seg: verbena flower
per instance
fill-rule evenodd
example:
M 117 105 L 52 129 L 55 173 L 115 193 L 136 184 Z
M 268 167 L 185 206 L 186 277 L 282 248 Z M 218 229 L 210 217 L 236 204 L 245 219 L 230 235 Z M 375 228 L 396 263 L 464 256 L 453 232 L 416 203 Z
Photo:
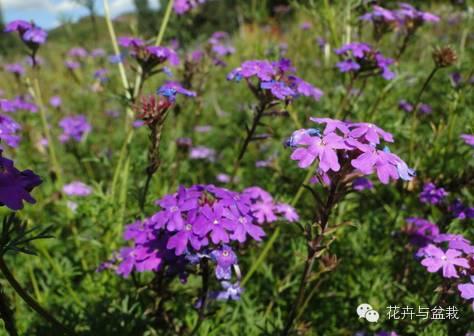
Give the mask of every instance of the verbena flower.
M 21 20 L 16 20 L 7 24 L 4 30 L 6 32 L 18 32 L 21 38 L 26 45 L 35 52 L 41 44 L 45 44 L 47 37 L 47 32 L 31 23 Z
M 352 183 L 352 188 L 357 191 L 361 191 L 371 189 L 373 188 L 373 184 L 369 179 L 362 177 L 361 177 L 354 179 L 354 181 Z
M 105 50 L 101 48 L 95 48 L 97 49 L 93 49 L 90 53 L 90 56 L 94 58 L 100 58 L 105 56 L 106 54 Z
M 462 298 L 466 300 L 473 300 L 474 298 L 474 276 L 471 276 L 470 278 L 470 282 L 468 283 L 459 284 L 457 287 L 459 291 Z M 474 309 L 474 300 L 472 303 L 473 311 Z
M 24 66 L 18 63 L 13 63 L 11 64 L 5 64 L 4 67 L 6 71 L 16 75 L 19 76 L 21 76 L 25 74 L 25 71 Z
M 360 16 L 360 19 L 364 21 L 369 21 L 374 24 L 376 36 L 379 37 L 387 32 L 395 30 L 402 30 L 409 34 L 413 33 L 421 26 L 425 23 L 432 22 L 437 22 L 440 20 L 438 16 L 430 13 L 421 11 L 406 3 L 399 3 L 398 9 L 390 10 L 378 5 L 372 6 L 372 11 Z
M 235 49 L 230 43 L 230 38 L 228 33 L 220 31 L 214 32 L 208 41 L 209 45 L 210 53 L 211 58 L 214 64 L 218 66 L 226 66 L 226 64 L 222 58 L 230 55 L 235 53 Z M 197 58 L 201 59 L 204 54 L 194 54 L 193 52 L 192 59 L 197 62 Z
M 235 248 L 248 240 L 260 241 L 265 234 L 261 226 L 266 221 L 261 221 L 258 204 L 264 202 L 270 205 L 278 211 L 291 212 L 293 217 L 298 217 L 293 209 L 283 204 L 276 204 L 270 194 L 258 187 L 247 188 L 241 193 L 210 185 L 196 185 L 189 187 L 180 186 L 177 192 L 163 197 L 154 203 L 161 209 L 151 216 L 126 226 L 124 238 L 132 242 L 132 246 L 121 249 L 117 258 L 118 265 L 115 272 L 126 277 L 132 272 L 157 271 L 168 266 L 167 271 L 176 275 L 185 273 L 183 265 L 193 266 L 205 257 L 215 265 L 214 272 L 218 281 L 227 281 L 222 284 L 224 291 L 212 298 L 229 299 L 236 299 L 241 291 L 238 281 L 241 275 Z M 237 282 L 233 284 L 230 282 L 234 274 L 237 278 Z
M 291 159 L 298 161 L 299 168 L 308 168 L 316 162 L 315 177 L 314 181 L 324 181 L 326 185 L 335 176 L 339 174 L 347 175 L 355 173 L 354 177 L 376 173 L 380 181 L 385 184 L 392 180 L 402 179 L 410 180 L 414 173 L 398 156 L 390 152 L 387 147 L 381 147 L 381 140 L 388 142 L 393 142 L 393 136 L 387 132 L 373 124 L 344 122 L 327 118 L 310 118 L 313 122 L 327 125 L 322 133 L 311 129 L 296 130 L 287 142 L 293 149 Z
M 65 66 L 70 70 L 72 70 L 77 69 L 81 67 L 81 64 L 79 62 L 72 60 L 68 60 L 64 61 Z
M 340 48 L 335 50 L 335 54 L 343 56 L 343 60 L 336 64 L 340 72 L 350 72 L 358 74 L 363 73 L 371 73 L 373 72 L 381 75 L 384 79 L 389 80 L 393 79 L 396 76 L 394 72 L 390 70 L 390 66 L 394 63 L 393 59 L 383 56 L 380 52 L 373 49 L 369 44 L 357 42 L 353 42 L 345 45 Z
M 66 195 L 71 196 L 78 196 L 82 197 L 90 195 L 92 192 L 92 188 L 80 181 L 75 181 L 68 184 L 64 185 L 62 190 Z
M 0 115 L 0 140 L 7 144 L 8 146 L 13 147 L 18 147 L 21 138 L 18 134 L 18 132 L 21 128 L 21 126 L 8 116 L 4 115 Z
M 427 268 L 428 272 L 434 273 L 442 269 L 442 273 L 443 277 L 448 278 L 458 278 L 459 276 L 457 271 L 456 266 L 460 268 L 469 268 L 468 260 L 466 258 L 462 258 L 462 252 L 453 249 L 449 249 L 445 251 L 433 245 L 429 245 L 423 249 L 425 257 L 422 261 L 421 264 Z
M 445 190 L 444 188 L 439 188 L 433 183 L 426 183 L 423 188 L 422 192 L 419 194 L 419 198 L 422 203 L 432 204 L 435 205 L 440 203 L 448 194 Z
M 161 46 L 147 46 L 145 42 L 139 38 L 129 37 L 119 37 L 118 40 L 119 45 L 128 49 L 129 53 L 139 64 L 143 70 L 147 74 L 155 69 L 157 66 L 167 62 L 174 66 L 178 65 L 180 61 L 178 55 L 173 49 Z
M 173 3 L 173 8 L 176 14 L 181 15 L 206 2 L 206 0 L 175 0 L 174 5 Z
M 454 218 L 463 219 L 469 219 L 474 218 L 474 207 L 470 207 L 462 203 L 461 199 L 456 199 L 449 205 L 448 209 L 451 213 Z
M 406 112 L 412 112 L 414 108 L 412 104 L 405 100 L 400 100 L 398 106 L 400 109 Z
M 59 123 L 60 127 L 63 129 L 63 133 L 59 136 L 59 140 L 63 143 L 69 142 L 69 141 L 73 140 L 78 142 L 82 141 L 86 134 L 90 132 L 92 128 L 84 115 L 74 115 L 76 116 L 71 116 L 63 118 Z
M 472 147 L 474 147 L 474 135 L 468 134 L 463 134 L 461 135 L 461 139 L 463 139 L 466 144 Z
M 53 96 L 49 99 L 49 103 L 52 107 L 57 108 L 59 108 L 61 106 L 62 102 L 62 100 L 60 96 Z
M 192 147 L 190 151 L 189 156 L 191 159 L 203 159 L 207 160 L 211 162 L 214 162 L 216 158 L 216 152 L 214 149 L 203 146 L 195 146 L 197 147 Z
M 245 79 L 249 87 L 258 98 L 265 101 L 279 100 L 288 102 L 298 97 L 303 96 L 311 97 L 315 100 L 319 100 L 323 94 L 323 92 L 309 83 L 294 75 L 295 70 L 289 59 L 282 59 L 276 62 L 272 62 L 265 60 L 252 60 L 243 62 L 240 67 L 233 70 L 228 74 L 227 79 L 238 81 Z
M 88 54 L 87 50 L 81 47 L 74 47 L 69 50 L 67 54 L 69 57 L 80 58 L 78 59 L 85 58 L 89 55 Z
M 411 217 L 413 218 L 407 218 L 406 221 L 408 225 L 406 229 L 406 232 L 410 238 L 411 242 L 419 247 L 425 247 L 430 243 L 434 243 L 434 238 L 440 234 L 440 231 L 437 225 L 425 219 L 421 218 Z
M 30 192 L 37 186 L 42 183 L 41 178 L 32 171 L 28 170 L 20 171 L 14 165 L 13 161 L 3 157 L 0 150 L 0 205 L 4 205 L 13 210 L 19 210 L 23 208 L 23 201 L 30 203 L 36 203 L 35 199 L 31 196 Z

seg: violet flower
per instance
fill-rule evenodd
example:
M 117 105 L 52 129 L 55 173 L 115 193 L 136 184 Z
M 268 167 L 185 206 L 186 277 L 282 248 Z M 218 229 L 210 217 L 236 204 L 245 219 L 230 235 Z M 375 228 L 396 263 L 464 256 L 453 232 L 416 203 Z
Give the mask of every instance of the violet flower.
M 425 203 L 435 205 L 440 203 L 448 194 L 445 190 L 444 188 L 437 188 L 436 184 L 430 183 L 426 183 L 423 188 L 422 192 L 419 194 L 419 198 L 422 203 Z
M 83 115 L 76 115 L 74 116 L 64 117 L 59 124 L 62 129 L 63 129 L 63 133 L 59 137 L 59 139 L 63 144 L 72 140 L 79 142 L 83 140 L 85 136 L 91 131 L 92 127 L 87 121 L 86 117 Z
M 323 92 L 309 83 L 294 75 L 295 70 L 289 59 L 281 59 L 277 62 L 272 62 L 265 60 L 253 60 L 243 62 L 240 67 L 233 69 L 227 76 L 227 80 L 232 80 L 239 81 L 244 78 L 247 80 L 247 84 L 255 95 L 261 100 L 279 100 L 288 102 L 301 96 L 305 96 L 310 97 L 317 101 L 321 98 Z
M 446 252 L 437 247 L 433 245 L 428 245 L 424 250 L 425 257 L 426 258 L 422 260 L 421 264 L 427 268 L 428 272 L 434 273 L 442 269 L 442 273 L 443 277 L 448 278 L 458 278 L 459 276 L 455 266 L 462 268 L 469 268 L 469 265 L 467 259 L 461 258 L 462 252 L 452 249 L 448 249 Z
M 124 238 L 132 242 L 132 246 L 120 249 L 118 257 L 114 258 L 117 274 L 127 277 L 133 272 L 158 271 L 167 266 L 167 272 L 186 277 L 184 265 L 191 267 L 204 259 L 212 262 L 215 267 L 214 272 L 217 280 L 223 280 L 224 291 L 212 296 L 216 299 L 236 299 L 240 297 L 241 289 L 238 284 L 241 276 L 236 250 L 229 244 L 236 243 L 243 243 L 250 239 L 259 240 L 265 235 L 253 206 L 263 201 L 276 207 L 270 194 L 258 187 L 247 188 L 244 192 L 240 193 L 210 185 L 195 185 L 190 187 L 180 187 L 176 193 L 165 196 L 154 203 L 161 208 L 150 217 L 135 222 L 127 226 L 124 233 Z M 289 210 L 284 204 L 278 204 L 278 208 Z M 237 282 L 233 284 L 230 281 L 235 275 Z M 298 217 L 293 208 L 292 215 Z
M 468 134 L 461 134 L 461 139 L 463 139 L 466 144 L 472 147 L 474 147 L 474 135 Z
M 309 118 L 314 122 L 326 125 L 322 135 L 317 131 L 306 129 L 295 131 L 287 143 L 293 150 L 291 158 L 297 161 L 300 168 L 307 168 L 317 161 L 316 175 L 318 180 L 324 180 L 325 184 L 344 167 L 343 173 L 347 174 L 352 171 L 358 174 L 369 175 L 375 172 L 381 182 L 385 184 L 392 180 L 402 179 L 410 180 L 414 174 L 413 170 L 409 169 L 405 162 L 386 148 L 382 149 L 377 148 L 382 140 L 388 142 L 393 142 L 393 136 L 375 125 L 367 123 L 353 123 L 325 118 Z
M 389 80 L 393 79 L 396 75 L 390 69 L 390 67 L 395 61 L 382 55 L 380 52 L 375 50 L 367 43 L 354 42 L 345 45 L 340 48 L 335 50 L 336 54 L 342 56 L 343 60 L 336 64 L 340 72 L 349 72 L 357 74 L 364 73 L 370 73 L 374 71 L 381 75 L 384 79 Z
M 0 140 L 4 142 L 11 147 L 18 147 L 21 137 L 17 133 L 21 128 L 21 126 L 8 116 L 4 115 L 0 115 Z
M 20 171 L 14 165 L 13 161 L 3 157 L 0 150 L 0 165 L 2 169 L 0 171 L 0 205 L 4 205 L 13 210 L 19 210 L 23 208 L 23 201 L 34 204 L 36 201 L 30 194 L 31 191 L 42 182 L 41 178 L 32 171 L 28 170 Z

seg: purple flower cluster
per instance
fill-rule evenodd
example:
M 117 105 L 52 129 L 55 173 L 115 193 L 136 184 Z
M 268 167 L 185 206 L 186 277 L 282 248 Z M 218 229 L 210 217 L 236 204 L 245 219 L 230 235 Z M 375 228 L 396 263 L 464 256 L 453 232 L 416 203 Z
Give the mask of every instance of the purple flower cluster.
M 468 219 L 473 219 L 474 217 L 474 207 L 470 207 L 464 204 L 463 203 L 460 199 L 455 199 L 448 207 L 448 209 L 451 213 L 454 218 L 461 219 L 461 220 Z
M 235 49 L 231 44 L 230 46 L 230 41 L 229 34 L 225 32 L 217 31 L 219 32 L 214 32 L 208 42 L 210 46 L 211 57 L 214 64 L 220 66 L 226 66 L 226 63 L 221 58 L 235 53 Z
M 59 140 L 63 143 L 69 142 L 70 140 L 74 140 L 78 142 L 82 141 L 85 135 L 91 131 L 92 127 L 87 121 L 86 117 L 83 115 L 74 115 L 76 116 L 71 116 L 63 118 L 59 123 L 60 127 L 63 129 L 63 133 L 59 136 Z
M 38 109 L 37 105 L 27 100 L 26 97 L 24 97 L 18 96 L 13 99 L 9 100 L 5 99 L 0 99 L 0 110 L 7 113 L 14 112 L 21 110 L 25 110 L 31 112 L 31 113 L 35 113 L 39 110 Z
M 119 253 L 117 273 L 126 277 L 134 270 L 139 272 L 150 271 L 158 271 L 168 265 L 183 277 L 184 265 L 197 263 L 205 257 L 215 263 L 215 275 L 218 280 L 223 281 L 224 293 L 215 296 L 223 299 L 238 298 L 240 291 L 238 284 L 231 284 L 232 270 L 240 280 L 240 270 L 237 265 L 237 257 L 230 244 L 244 243 L 249 239 L 260 241 L 266 235 L 260 225 L 278 220 L 279 215 L 290 221 L 298 220 L 298 216 L 293 208 L 286 204 L 276 204 L 270 194 L 258 187 L 247 188 L 240 193 L 211 185 L 195 185 L 188 188 L 181 186 L 175 194 L 167 195 L 155 202 L 162 209 L 150 217 L 127 226 L 123 238 L 134 242 L 133 247 L 123 248 Z
M 371 21 L 377 26 L 383 26 L 387 30 L 396 30 L 403 29 L 410 33 L 414 32 L 418 27 L 427 22 L 437 22 L 440 20 L 438 16 L 430 13 L 421 11 L 406 3 L 399 3 L 399 8 L 395 10 L 390 10 L 377 5 L 372 6 L 372 11 L 361 16 L 360 19 L 364 21 Z
M 227 79 L 239 81 L 244 78 L 252 91 L 257 97 L 266 100 L 272 100 L 274 99 L 288 101 L 301 96 L 305 96 L 310 97 L 317 101 L 321 98 L 323 92 L 309 83 L 293 74 L 297 71 L 292 65 L 290 60 L 286 59 L 282 59 L 276 62 L 271 62 L 267 60 L 252 60 L 243 62 L 240 67 L 233 70 L 228 74 Z M 256 83 L 251 80 L 256 79 Z
M 419 194 L 419 198 L 422 203 L 432 204 L 435 205 L 440 203 L 448 194 L 445 189 L 441 187 L 439 188 L 433 183 L 426 183 L 423 188 L 422 192 Z
M 181 15 L 206 2 L 206 0 L 175 0 L 174 5 L 173 3 L 173 8 L 176 14 Z
M 407 218 L 408 225 L 407 232 L 411 238 L 411 242 L 419 248 L 416 254 L 417 258 L 421 260 L 421 264 L 427 268 L 428 272 L 433 273 L 440 271 L 443 277 L 448 279 L 453 278 L 457 279 L 461 277 L 466 283 L 459 283 L 458 287 L 461 297 L 467 300 L 474 300 L 474 247 L 470 241 L 458 234 L 441 233 L 437 225 L 421 218 Z
M 21 128 L 21 126 L 11 118 L 5 115 L 0 115 L 0 140 L 4 142 L 11 147 L 18 147 L 21 137 L 17 133 Z
M 375 71 L 381 74 L 382 77 L 387 80 L 391 80 L 395 77 L 395 73 L 390 70 L 389 66 L 395 63 L 393 59 L 383 56 L 380 52 L 373 49 L 369 44 L 357 42 L 353 42 L 345 45 L 340 48 L 335 50 L 335 53 L 344 57 L 344 59 L 336 64 L 340 71 L 341 72 L 351 72 L 356 74 L 365 73 L 370 73 Z
M 6 64 L 4 65 L 4 69 L 8 72 L 9 72 L 17 76 L 21 76 L 25 74 L 25 71 L 24 66 L 18 63 L 13 63 L 11 64 Z
M 314 181 L 319 181 L 328 184 L 337 175 L 355 174 L 354 178 L 361 175 L 369 175 L 375 172 L 382 183 L 386 184 L 393 180 L 401 179 L 406 180 L 411 180 L 414 173 L 403 160 L 389 151 L 387 147 L 380 149 L 381 141 L 393 142 L 393 135 L 387 132 L 373 124 L 367 123 L 355 123 L 326 118 L 309 118 L 313 122 L 326 125 L 322 133 L 316 129 L 302 129 L 295 131 L 285 144 L 294 149 L 290 159 L 298 161 L 299 168 L 308 168 L 316 161 L 318 162 L 317 173 Z
M 177 54 L 173 49 L 165 47 L 159 46 L 147 46 L 145 42 L 139 38 L 131 37 L 118 37 L 118 43 L 119 45 L 128 49 L 131 56 L 136 59 L 144 71 L 152 71 L 155 67 L 168 61 L 170 64 L 175 66 L 179 64 L 179 58 Z
M 40 45 L 45 43 L 47 38 L 47 32 L 31 23 L 21 20 L 16 20 L 7 24 L 4 31 L 7 32 L 18 32 L 21 38 L 26 45 L 32 50 L 36 51 L 39 46 Z
M 0 205 L 4 205 L 13 210 L 19 210 L 23 208 L 23 201 L 30 203 L 35 203 L 35 199 L 30 194 L 31 190 L 43 182 L 41 178 L 32 171 L 28 170 L 21 171 L 17 169 L 12 161 L 2 156 L 0 150 Z

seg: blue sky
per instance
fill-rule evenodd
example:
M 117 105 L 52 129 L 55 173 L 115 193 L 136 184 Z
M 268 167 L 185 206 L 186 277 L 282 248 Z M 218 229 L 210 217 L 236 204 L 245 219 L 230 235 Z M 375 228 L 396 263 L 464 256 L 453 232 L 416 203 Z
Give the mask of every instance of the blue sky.
M 3 11 L 5 23 L 17 19 L 32 20 L 38 25 L 46 29 L 53 28 L 60 24 L 62 18 L 66 18 L 69 20 L 76 20 L 82 16 L 87 15 L 87 10 L 77 4 L 72 0 L 0 0 Z M 125 12 L 134 9 L 133 0 L 108 0 L 111 11 L 113 17 Z M 95 0 L 98 13 L 103 15 L 103 0 Z M 157 8 L 160 0 L 149 0 L 149 3 L 152 8 Z

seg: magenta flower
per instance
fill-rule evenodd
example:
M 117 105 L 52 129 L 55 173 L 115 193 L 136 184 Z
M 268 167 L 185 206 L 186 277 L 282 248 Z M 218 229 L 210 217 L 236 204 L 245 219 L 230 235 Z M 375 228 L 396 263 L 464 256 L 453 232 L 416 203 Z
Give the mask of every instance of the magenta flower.
M 457 272 L 456 267 L 469 268 L 468 260 L 464 258 L 459 258 L 462 254 L 461 252 L 453 249 L 449 249 L 445 252 L 439 248 L 433 245 L 429 245 L 424 249 L 425 259 L 422 260 L 422 265 L 426 267 L 429 272 L 433 273 L 438 272 L 441 268 L 443 277 L 448 278 L 458 278 L 459 276 Z

